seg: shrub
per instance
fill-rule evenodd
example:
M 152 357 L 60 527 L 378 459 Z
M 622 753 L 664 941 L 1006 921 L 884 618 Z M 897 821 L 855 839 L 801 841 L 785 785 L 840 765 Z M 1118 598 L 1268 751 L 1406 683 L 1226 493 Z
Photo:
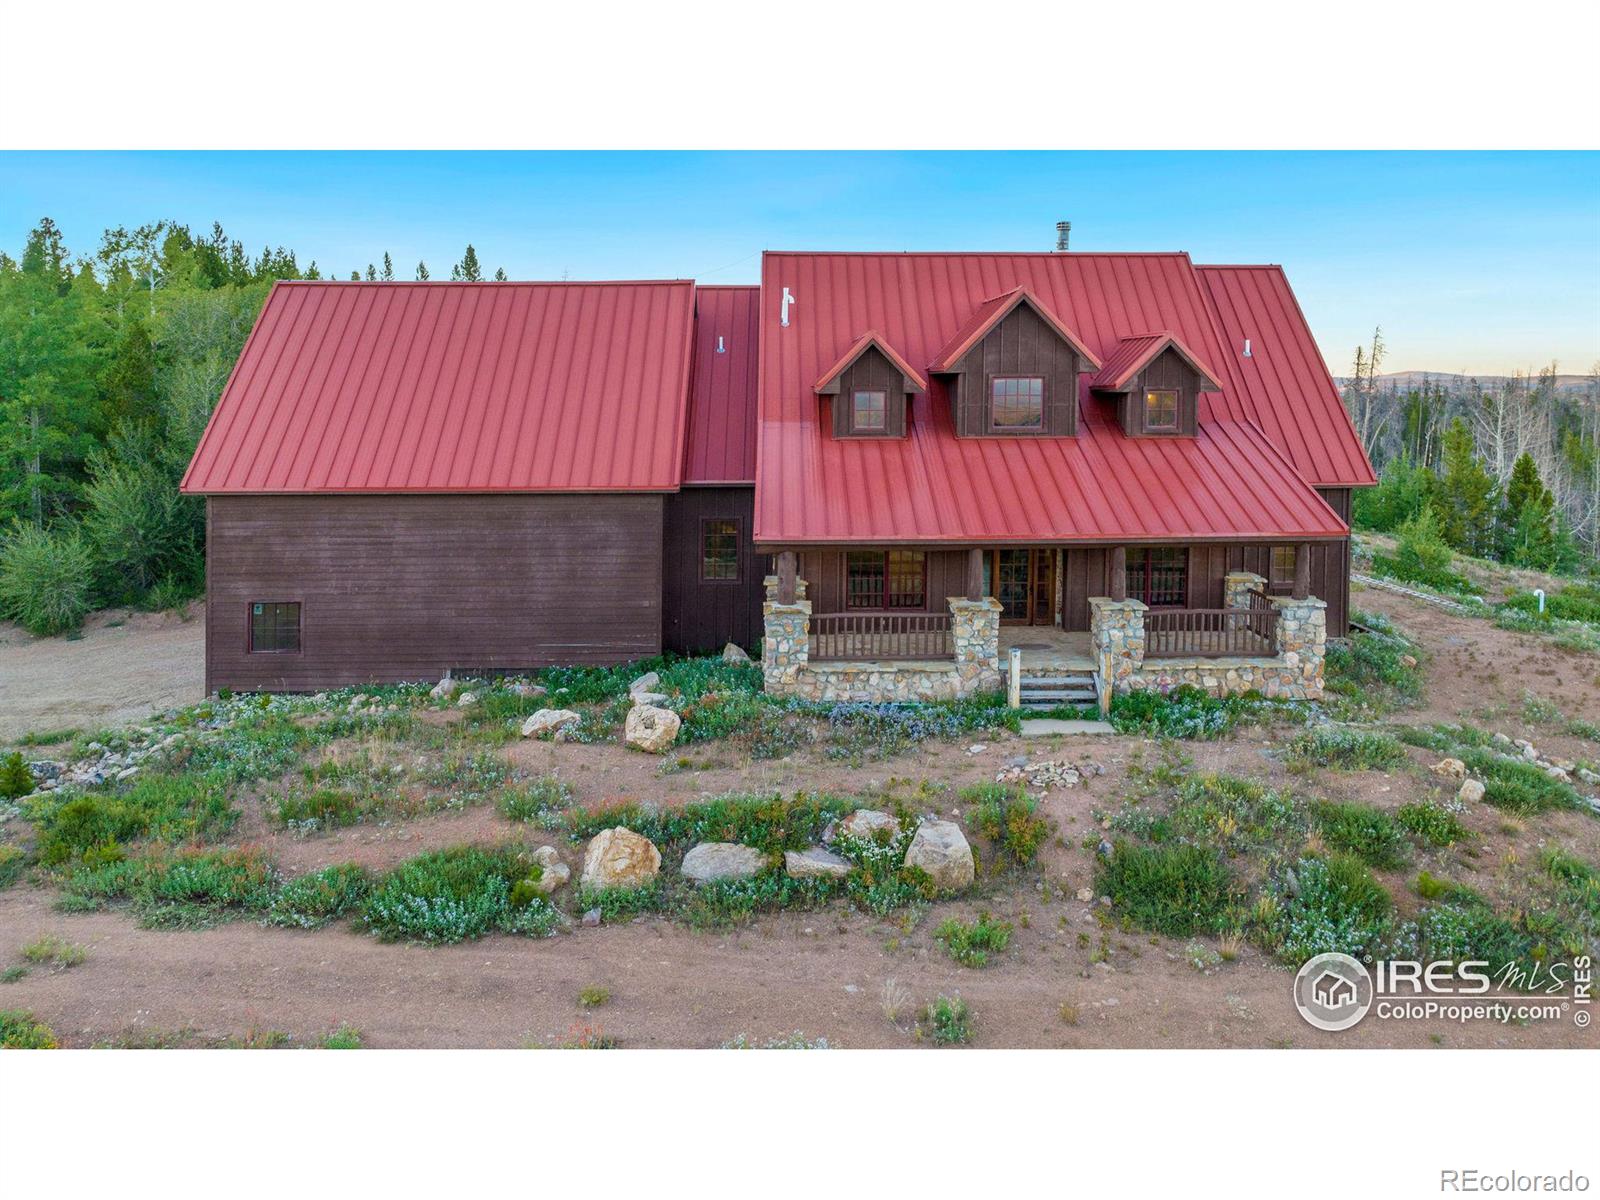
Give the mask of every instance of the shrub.
M 1219 932 L 1226 924 L 1225 910 L 1232 881 L 1228 868 L 1215 850 L 1193 845 L 1136 846 L 1119 841 L 1109 860 L 1101 860 L 1097 869 L 1097 890 L 1109 896 L 1120 912 L 1139 927 L 1171 936 L 1188 936 L 1202 932 Z
M 1017 867 L 1026 867 L 1034 861 L 1039 849 L 1050 833 L 1051 822 L 1037 813 L 1038 802 L 1021 789 L 989 784 L 965 789 L 959 794 L 962 801 L 970 805 L 969 818 L 974 828 L 993 844 L 1004 858 Z
M 90 460 L 98 467 L 85 491 L 84 532 L 94 551 L 106 592 L 120 600 L 132 600 L 175 571 L 194 574 L 193 502 L 179 493 L 172 479 L 158 466 L 142 461 L 114 461 L 97 455 Z
M 1433 474 L 1426 467 L 1412 464 L 1406 457 L 1390 461 L 1384 468 L 1375 487 L 1358 489 L 1354 496 L 1354 523 L 1360 528 L 1386 532 L 1395 530 L 1427 509 Z
M 1305 857 L 1278 878 L 1274 894 L 1270 935 L 1277 941 L 1278 954 L 1295 967 L 1319 953 L 1339 951 L 1369 961 L 1392 929 L 1392 902 L 1390 896 L 1365 865 L 1355 858 L 1336 854 L 1328 858 Z
M 32 793 L 35 789 L 32 773 L 25 762 L 21 753 L 18 751 L 6 756 L 0 763 L 0 799 L 16 799 Z
M 1287 702 L 1269 701 L 1255 692 L 1216 699 L 1197 687 L 1183 685 L 1167 693 L 1139 691 L 1113 697 L 1109 721 L 1120 733 L 1199 740 L 1209 740 L 1222 736 L 1240 724 L 1295 713 Z
M 1177 802 L 1168 816 L 1151 821 L 1147 834 L 1154 842 L 1175 839 L 1215 847 L 1231 854 L 1245 848 L 1266 845 L 1304 828 L 1304 818 L 1296 801 L 1289 793 L 1269 789 L 1257 781 L 1217 774 L 1187 776 L 1180 789 Z
M 829 757 L 859 759 L 894 756 L 928 739 L 957 737 L 976 731 L 1019 727 L 1019 718 L 1004 707 L 1004 696 L 997 692 L 977 695 L 961 700 L 919 704 L 854 702 L 836 704 L 825 710 L 829 729 Z
M 950 957 L 963 966 L 979 968 L 987 965 L 989 954 L 1003 952 L 1009 943 L 1012 927 L 1009 923 L 992 921 L 988 913 L 980 913 L 976 923 L 965 923 L 952 918 L 943 922 L 935 932 L 935 937 L 942 943 Z
M 1288 750 L 1291 763 L 1299 765 L 1312 765 L 1342 770 L 1387 769 L 1405 760 L 1405 753 L 1399 741 L 1389 734 L 1336 726 L 1321 726 L 1301 733 L 1290 740 Z
M 91 607 L 93 564 L 89 546 L 76 531 L 45 531 L 17 521 L 0 552 L 0 612 L 11 616 L 31 632 L 44 637 L 77 629 Z
M 650 884 L 635 888 L 614 887 L 606 888 L 581 887 L 578 893 L 578 907 L 585 911 L 599 909 L 602 920 L 611 921 L 640 914 L 661 911 L 666 907 L 667 899 L 662 882 L 658 879 Z
M 0 1049 L 56 1049 L 59 1044 L 53 1031 L 46 1025 L 35 1021 L 33 1013 L 20 1010 L 0 1010 Z
M 495 847 L 460 846 L 410 859 L 379 879 L 365 902 L 364 918 L 369 929 L 384 940 L 408 939 L 433 943 L 448 943 L 477 938 L 494 930 L 541 936 L 554 931 L 560 916 L 548 902 L 535 896 L 522 905 L 513 905 L 511 895 L 514 884 L 528 877 L 537 864 L 522 847 L 513 844 Z
M 80 859 L 90 848 L 119 845 L 145 835 L 169 844 L 222 834 L 232 827 L 238 816 L 229 799 L 225 783 L 209 773 L 178 775 L 145 774 L 118 792 L 96 792 L 77 795 L 50 795 L 42 798 L 29 814 L 40 831 L 39 848 L 41 861 L 50 866 Z
M 0 844 L 0 890 L 4 890 L 18 880 L 27 866 L 27 854 L 19 848 L 8 844 Z
M 321 787 L 305 791 L 294 791 L 279 797 L 273 816 L 280 825 L 304 831 L 347 826 L 360 822 L 367 813 L 368 806 L 362 798 L 350 792 L 334 788 Z
M 323 1049 L 337 1050 L 360 1049 L 365 1039 L 360 1031 L 346 1022 L 323 1037 L 321 1045 Z
M 278 875 L 273 863 L 255 850 L 161 853 L 74 870 L 65 881 L 65 895 L 70 907 L 92 907 L 109 900 L 131 901 L 143 924 L 154 927 L 198 927 L 269 909 L 277 891 Z
M 1475 748 L 1461 751 L 1460 757 L 1473 775 L 1485 784 L 1485 802 L 1518 815 L 1564 808 L 1583 807 L 1580 795 L 1570 784 L 1548 776 L 1544 769 L 1524 760 L 1509 758 L 1486 749 Z
M 588 837 L 619 824 L 655 842 L 658 846 L 713 841 L 740 842 L 770 855 L 815 844 L 828 824 L 857 807 L 851 798 L 801 795 L 787 801 L 778 795 L 729 794 L 675 808 L 658 808 L 625 803 L 575 811 L 570 817 L 567 828 L 573 837 Z
M 1313 806 L 1313 816 L 1318 828 L 1329 847 L 1335 851 L 1353 855 L 1368 865 L 1382 869 L 1397 869 L 1409 860 L 1409 847 L 1401 828 L 1389 814 L 1372 806 L 1349 803 L 1319 802 Z
M 38 841 L 40 862 L 48 866 L 59 865 L 82 856 L 89 848 L 109 845 L 119 845 L 142 835 L 148 827 L 149 816 L 117 798 L 98 793 L 79 796 L 68 800 L 43 824 Z
M 1551 956 L 1552 940 L 1560 953 L 1573 955 L 1583 952 L 1584 938 L 1549 916 L 1524 912 L 1510 919 L 1497 914 L 1483 898 L 1469 889 L 1454 887 L 1447 902 L 1430 905 L 1419 915 L 1417 924 L 1422 956 L 1427 961 L 1476 961 L 1488 963 L 1487 971 L 1515 987 L 1518 979 Z
M 1541 862 L 1547 874 L 1560 885 L 1566 899 L 1581 914 L 1591 933 L 1600 932 L 1600 870 L 1559 849 L 1549 847 L 1542 856 Z
M 1374 555 L 1374 570 L 1381 574 L 1455 594 L 1479 594 L 1481 589 L 1453 570 L 1454 553 L 1442 536 L 1432 507 L 1425 508 L 1398 528 L 1398 543 L 1394 557 Z
M 925 1008 L 923 1015 L 923 1022 L 931 1039 L 937 1044 L 945 1045 L 969 1043 L 972 1036 L 971 1008 L 958 996 L 948 996 L 941 994 Z
M 1440 847 L 1452 845 L 1465 839 L 1467 832 L 1455 814 L 1436 802 L 1429 800 L 1402 805 L 1395 812 L 1396 822 L 1429 846 Z
M 596 985 L 588 985 L 581 990 L 578 997 L 578 1002 L 581 1007 L 590 1008 L 602 1006 L 609 1002 L 611 995 L 609 989 Z
M 547 828 L 557 827 L 561 823 L 565 809 L 571 804 L 573 797 L 572 788 L 556 776 L 550 775 L 541 778 L 524 787 L 514 788 L 504 793 L 499 802 L 500 812 L 509 820 L 523 822 L 535 822 Z
M 269 924 L 308 929 L 320 927 L 352 911 L 364 901 L 371 889 L 371 879 L 365 868 L 355 864 L 337 864 L 296 878 L 285 884 L 274 899 L 266 918 Z
M 83 946 L 71 943 L 55 935 L 44 935 L 22 948 L 21 955 L 26 961 L 38 965 L 51 965 L 59 971 L 81 964 L 86 959 L 86 951 Z
M 1422 677 L 1416 664 L 1421 658 L 1420 648 L 1401 635 L 1383 617 L 1352 611 L 1350 619 L 1367 627 L 1371 633 L 1353 629 L 1346 643 L 1330 642 L 1325 651 L 1325 688 L 1371 711 L 1381 712 L 1397 706 L 1414 703 L 1422 696 Z

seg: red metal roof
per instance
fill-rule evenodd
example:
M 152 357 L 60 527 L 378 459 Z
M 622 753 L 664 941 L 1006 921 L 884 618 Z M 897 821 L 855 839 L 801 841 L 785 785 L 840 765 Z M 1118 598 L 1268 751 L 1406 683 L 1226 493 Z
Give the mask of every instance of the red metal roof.
M 1126 391 L 1135 376 L 1170 346 L 1204 377 L 1203 381 L 1212 390 L 1220 390 L 1222 386 L 1200 357 L 1169 332 L 1162 331 L 1122 338 L 1101 369 L 1090 382 L 1092 389 L 1119 392 Z
M 970 317 L 937 354 L 929 370 L 936 372 L 952 371 L 970 349 L 1021 303 L 1027 303 L 1066 341 L 1095 368 L 1100 366 L 1099 359 L 1056 314 L 1025 286 L 1017 286 L 1001 294 L 989 298 L 977 306 Z
M 296 281 L 276 284 L 244 348 L 182 483 L 187 493 L 669 490 L 682 481 L 695 288 L 690 281 L 579 283 L 349 283 Z
M 758 286 L 701 286 L 696 289 L 695 357 L 690 394 L 688 440 L 684 484 L 754 483 L 755 469 L 759 294 Z
M 913 400 L 908 437 L 901 439 L 833 439 L 825 429 L 808 384 L 859 328 L 876 328 L 911 361 L 931 361 L 965 329 L 984 300 L 1024 286 L 1101 360 L 1124 338 L 1152 329 L 1167 330 L 1210 362 L 1223 356 L 1216 326 L 1189 258 L 1181 254 L 768 254 L 764 257 L 760 396 L 755 528 L 757 540 L 767 545 L 837 542 L 943 542 L 1340 537 L 1347 529 L 1262 432 L 1245 420 L 1205 420 L 1198 438 L 1126 438 L 1108 417 L 1105 402 L 1081 398 L 1082 418 L 1076 438 L 956 438 L 943 382 Z M 786 286 L 797 299 L 788 327 L 780 326 L 775 299 Z
M 1212 361 L 1226 372 L 1223 395 L 1205 397 L 1200 414 L 1254 421 L 1312 485 L 1321 487 L 1368 486 L 1377 479 L 1282 268 L 1265 266 L 1199 266 L 1195 268 L 1226 351 Z M 1250 357 L 1243 356 L 1245 339 L 1250 341 Z
M 855 341 L 834 364 L 813 383 L 813 391 L 820 393 L 829 385 L 863 353 L 870 347 L 875 346 L 904 377 L 910 389 L 917 392 L 926 392 L 927 381 L 920 371 L 911 366 L 877 331 L 868 331 Z

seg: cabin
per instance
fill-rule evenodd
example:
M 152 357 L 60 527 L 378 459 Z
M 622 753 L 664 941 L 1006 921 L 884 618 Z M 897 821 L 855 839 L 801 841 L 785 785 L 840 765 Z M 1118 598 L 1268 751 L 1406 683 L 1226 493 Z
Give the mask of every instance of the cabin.
M 907 254 L 767 252 L 759 286 L 707 287 L 686 280 L 550 283 L 282 282 L 269 295 L 181 485 L 208 503 L 206 686 L 280 692 L 720 650 L 728 642 L 760 652 L 768 690 L 819 699 L 932 700 L 1010 684 L 1038 704 L 1106 698 L 1114 691 L 1192 683 L 1210 690 L 1320 695 L 1325 640 L 1348 630 L 1350 493 L 1376 479 L 1280 267 L 1196 265 L 1185 254 Z

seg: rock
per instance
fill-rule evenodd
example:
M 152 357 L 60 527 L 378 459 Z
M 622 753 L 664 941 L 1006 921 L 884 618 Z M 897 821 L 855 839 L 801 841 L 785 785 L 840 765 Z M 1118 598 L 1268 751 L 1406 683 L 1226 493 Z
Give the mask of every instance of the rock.
M 570 710 L 544 708 L 534 713 L 522 724 L 521 733 L 523 737 L 533 737 L 559 733 L 577 726 L 581 720 L 580 714 Z
M 1415 669 L 1418 665 L 1418 661 L 1413 655 L 1405 654 L 1399 658 L 1400 665 L 1407 669 Z
M 1078 901 L 1087 903 L 1092 902 L 1094 898 L 1094 893 L 1092 888 L 1088 887 L 1082 887 L 1077 890 L 1076 895 Z
M 1576 765 L 1572 760 L 1553 759 L 1553 765 L 1569 774 L 1573 773 L 1576 769 Z
M 1485 785 L 1480 781 L 1470 778 L 1463 781 L 1457 795 L 1457 800 L 1465 804 L 1474 804 L 1483 800 L 1485 793 Z
M 1109 841 L 1102 839 L 1097 846 L 1097 854 L 1101 857 L 1108 860 L 1112 858 L 1114 853 L 1114 848 Z
M 524 698 L 532 698 L 543 697 L 546 693 L 546 687 L 525 682 L 518 682 L 511 685 L 509 689 L 514 695 Z
M 581 878 L 583 886 L 597 888 L 636 888 L 649 883 L 659 874 L 661 859 L 660 852 L 650 840 L 624 827 L 618 826 L 602 831 L 591 840 L 586 851 Z
M 581 921 L 582 925 L 588 927 L 598 927 L 601 923 L 602 916 L 601 909 L 597 907 L 586 911 L 582 916 Z
M 751 663 L 751 656 L 741 647 L 731 642 L 724 646 L 721 657 L 725 663 Z
M 535 850 L 532 857 L 541 868 L 541 874 L 535 888 L 541 896 L 547 896 L 564 886 L 570 878 L 570 868 L 560 860 L 558 852 L 552 847 L 544 846 Z
M 664 707 L 671 698 L 663 693 L 643 691 L 630 692 L 631 703 L 635 706 Z
M 1551 765 L 1545 768 L 1546 777 L 1563 782 L 1567 782 L 1571 779 L 1569 773 L 1558 766 Z
M 1531 761 L 1535 760 L 1539 757 L 1536 748 L 1530 744 L 1522 747 L 1522 757 L 1527 760 Z
M 653 691 L 660 685 L 660 675 L 656 672 L 652 671 L 644 674 L 632 681 L 629 686 L 630 692 L 641 691 Z
M 1576 773 L 1581 781 L 1591 786 L 1600 784 L 1600 774 L 1581 766 L 1576 769 Z
M 625 723 L 625 738 L 628 745 L 646 752 L 661 753 L 670 747 L 675 742 L 681 723 L 677 714 L 669 710 L 651 705 L 637 705 L 629 710 Z
M 455 680 L 447 673 L 430 691 L 429 696 L 434 700 L 447 700 L 454 696 L 459 688 L 459 682 Z
M 463 708 L 469 707 L 479 701 L 479 695 L 475 692 L 466 692 L 461 694 L 457 702 L 457 706 Z
M 139 768 L 131 766 L 118 772 L 115 777 L 118 782 L 126 781 L 138 774 Z
M 26 765 L 35 780 L 42 782 L 59 780 L 64 768 L 61 763 L 49 760 L 28 761 Z
M 1497 745 L 1508 747 L 1514 745 L 1512 739 L 1507 735 L 1502 732 L 1497 731 L 1492 734 L 1491 740 Z
M 975 881 L 975 868 L 971 848 L 957 824 L 945 821 L 922 821 L 905 856 L 905 866 L 922 868 L 930 876 L 935 886 L 942 890 L 955 890 L 969 886 Z
M 735 843 L 716 842 L 696 844 L 686 855 L 682 865 L 682 874 L 693 882 L 701 884 L 719 880 L 748 879 L 758 874 L 766 864 L 766 856 L 755 848 Z
M 1432 772 L 1443 777 L 1459 780 L 1466 778 L 1467 770 L 1464 763 L 1459 759 L 1452 757 L 1446 757 L 1431 767 Z
M 967 753 L 971 755 L 981 754 L 987 750 L 987 745 L 979 743 L 972 745 L 967 748 Z
M 858 809 L 838 822 L 838 831 L 862 840 L 871 840 L 880 830 L 887 831 L 890 838 L 897 836 L 901 828 L 897 819 L 889 814 L 876 810 Z M 825 837 L 825 842 L 832 839 Z
M 1296 873 L 1291 869 L 1284 869 L 1282 880 L 1285 893 L 1291 897 L 1298 897 L 1300 890 L 1299 882 Z
M 822 847 L 811 847 L 801 851 L 785 851 L 785 868 L 788 875 L 794 878 L 842 878 L 848 876 L 854 865 L 848 860 Z
M 1026 755 L 1015 755 L 1007 758 L 1003 764 L 1008 768 L 1014 768 L 1018 769 L 1025 768 L 1028 763 L 1028 759 Z

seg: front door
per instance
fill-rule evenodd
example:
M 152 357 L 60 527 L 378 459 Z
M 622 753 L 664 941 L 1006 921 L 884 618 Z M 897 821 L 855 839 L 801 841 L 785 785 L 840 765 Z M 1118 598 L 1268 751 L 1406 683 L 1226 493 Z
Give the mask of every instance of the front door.
M 1044 549 L 1009 548 L 993 551 L 989 557 L 989 573 L 994 586 L 991 593 L 1002 605 L 1002 621 L 1011 624 L 1050 625 L 1053 621 L 1054 599 L 1054 550 Z

